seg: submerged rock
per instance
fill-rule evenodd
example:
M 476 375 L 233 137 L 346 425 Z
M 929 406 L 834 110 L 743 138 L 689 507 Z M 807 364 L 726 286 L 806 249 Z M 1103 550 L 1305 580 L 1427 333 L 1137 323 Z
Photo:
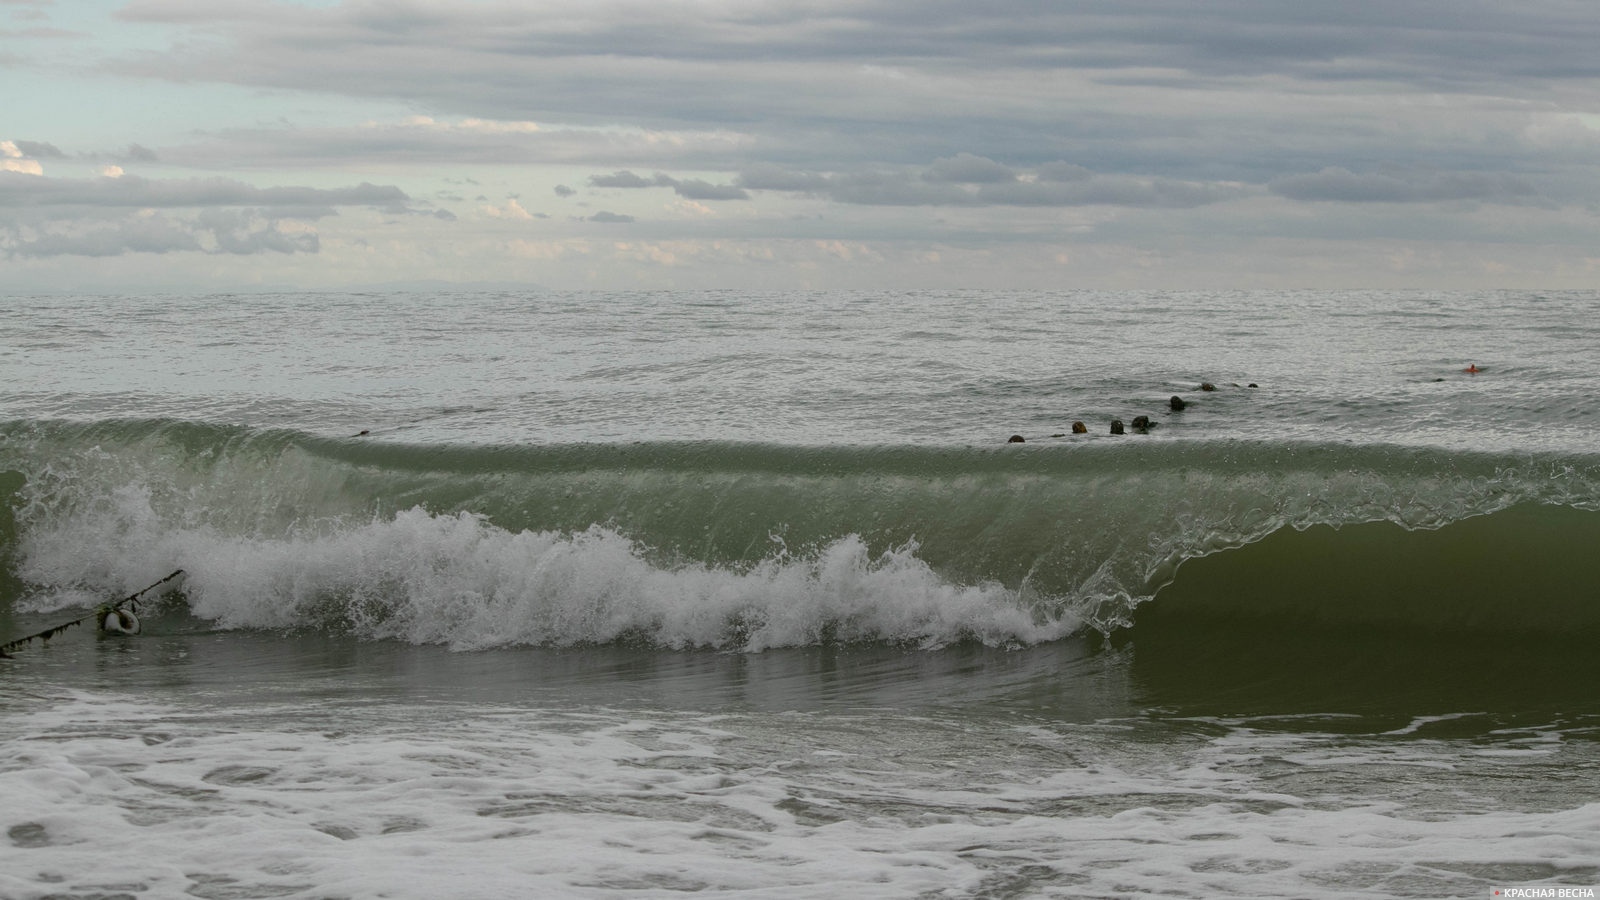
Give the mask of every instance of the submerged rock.
M 1081 421 L 1073 421 L 1071 428 L 1073 434 L 1087 434 L 1088 430 L 1086 424 Z
M 1110 434 L 1115 435 L 1120 435 L 1125 434 L 1124 423 L 1119 419 L 1113 419 L 1110 424 Z
M 1014 434 L 1008 439 L 1007 443 L 1021 443 L 1025 442 L 1025 438 L 1023 436 Z
M 1169 405 L 1172 411 L 1181 411 L 1188 405 L 1181 397 L 1174 395 L 1169 400 Z

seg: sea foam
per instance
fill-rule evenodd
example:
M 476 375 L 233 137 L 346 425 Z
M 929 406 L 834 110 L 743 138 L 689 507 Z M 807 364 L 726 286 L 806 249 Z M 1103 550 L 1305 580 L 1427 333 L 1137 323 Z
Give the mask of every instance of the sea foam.
M 963 585 L 941 578 L 918 555 L 914 542 L 875 555 L 858 535 L 847 535 L 807 554 L 792 555 L 782 548 L 753 565 L 661 564 L 640 543 L 613 529 L 596 525 L 577 533 L 506 530 L 470 513 L 434 514 L 418 507 L 357 525 L 326 522 L 276 538 L 228 536 L 211 530 L 155 527 L 138 491 L 121 496 L 122 515 L 63 523 L 81 534 L 35 535 L 23 574 L 42 583 L 63 578 L 90 553 L 106 570 L 148 572 L 167 567 L 184 568 L 189 612 L 227 628 L 332 628 L 366 637 L 479 649 L 516 645 L 561 646 L 631 640 L 668 648 L 708 647 L 753 650 L 831 641 L 901 641 L 927 647 L 974 639 L 991 645 L 1028 644 L 1064 636 L 1082 624 L 1068 614 L 1043 619 L 1024 606 L 1022 593 L 993 582 Z M 34 599 L 35 610 L 80 602 L 79 591 Z M 115 527 L 116 520 L 147 527 Z

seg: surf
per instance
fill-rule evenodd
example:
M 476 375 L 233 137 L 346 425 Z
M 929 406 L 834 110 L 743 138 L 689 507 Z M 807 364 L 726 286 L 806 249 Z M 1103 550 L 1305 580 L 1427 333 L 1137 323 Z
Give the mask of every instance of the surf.
M 1593 612 L 1578 601 L 1518 613 L 1508 590 L 1477 600 L 1459 561 L 1548 543 L 1568 550 L 1523 570 L 1527 592 L 1555 598 L 1575 595 L 1564 579 L 1580 568 L 1600 495 L 1600 459 L 1582 455 L 1466 453 L 1391 446 L 1220 441 L 1108 442 L 1008 447 L 814 447 L 712 442 L 565 445 L 416 445 L 167 420 L 25 421 L 0 424 L 0 463 L 10 519 L 3 537 L 15 609 L 37 614 L 133 589 L 177 567 L 190 572 L 185 610 L 218 628 L 342 630 L 364 637 L 474 649 L 614 643 L 749 650 L 863 640 L 932 648 L 971 640 L 998 647 L 1035 644 L 1082 632 L 1161 631 L 1137 620 L 1157 609 L 1261 621 L 1293 613 L 1384 627 L 1398 607 L 1371 590 L 1338 595 L 1322 588 L 1377 571 L 1423 600 L 1407 616 L 1431 623 L 1582 623 Z M 1337 559 L 1331 574 L 1297 583 L 1283 577 Z M 1530 508 L 1544 538 L 1528 543 Z

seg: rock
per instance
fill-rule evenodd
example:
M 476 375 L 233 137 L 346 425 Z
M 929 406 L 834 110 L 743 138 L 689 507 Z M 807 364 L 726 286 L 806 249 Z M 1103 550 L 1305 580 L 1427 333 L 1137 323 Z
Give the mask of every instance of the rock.
M 1199 389 L 1204 392 L 1211 392 L 1217 390 L 1216 386 L 1214 384 L 1207 382 L 1202 382 Z
M 1023 436 L 1014 434 L 1008 439 L 1007 443 L 1024 443 L 1025 439 Z
M 1080 421 L 1073 421 L 1071 431 L 1075 434 L 1085 434 L 1089 432 L 1084 422 Z
M 1258 384 L 1253 382 L 1247 384 L 1247 388 L 1258 388 Z
M 1125 434 L 1124 423 L 1119 419 L 1113 419 L 1110 424 L 1110 434 L 1115 435 L 1121 435 Z
M 1141 415 L 1133 418 L 1131 426 L 1135 431 L 1144 432 L 1157 423 L 1151 421 L 1148 416 Z
M 1176 411 L 1182 411 L 1188 404 L 1180 397 L 1175 395 L 1170 398 L 1169 403 L 1171 410 Z

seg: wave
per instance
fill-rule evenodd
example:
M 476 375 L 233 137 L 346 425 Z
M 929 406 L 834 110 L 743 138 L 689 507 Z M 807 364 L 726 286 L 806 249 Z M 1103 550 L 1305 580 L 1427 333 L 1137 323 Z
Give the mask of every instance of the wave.
M 1184 563 L 1177 579 L 1135 612 L 1133 669 L 1147 703 L 1192 714 L 1277 715 L 1286 709 L 1357 714 L 1345 725 L 1359 730 L 1362 714 L 1401 715 L 1394 728 L 1419 711 L 1558 716 L 1595 712 L 1600 660 L 1592 651 L 1600 637 L 1600 573 L 1587 560 L 1600 541 L 1600 511 L 1528 503 L 1433 530 L 1406 530 L 1387 522 L 1281 530 L 1247 546 Z
M 1340 560 L 1339 572 L 1388 572 L 1396 579 L 1422 554 L 1415 591 L 1435 597 L 1461 593 L 1451 573 L 1478 518 L 1512 522 L 1523 507 L 1566 508 L 1555 532 L 1587 535 L 1600 504 L 1600 457 L 1458 453 L 1380 445 L 1098 440 L 1050 446 L 952 447 L 797 447 L 706 442 L 533 446 L 409 445 L 166 420 L 86 422 L 23 421 L 0 424 L 0 459 L 15 523 L 0 527 L 25 610 L 44 611 L 139 587 L 177 567 L 188 569 L 187 608 L 220 627 L 347 629 L 365 636 L 474 648 L 638 641 L 658 646 L 760 649 L 835 641 L 1037 643 L 1092 627 L 1106 633 L 1131 624 L 1141 607 L 1207 608 L 1215 615 L 1263 616 L 1296 607 L 1350 620 L 1392 608 L 1354 595 L 1275 590 L 1272 572 L 1307 571 L 1324 555 Z M 1442 625 L 1515 619 L 1514 605 L 1502 593 L 1471 616 L 1434 598 L 1414 615 Z M 1557 595 L 1582 558 L 1574 555 L 1529 576 L 1527 590 Z M 1388 558 L 1412 536 L 1448 534 L 1437 551 Z M 1525 618 L 1551 624 L 1589 613 L 1569 606 Z M 1493 558 L 1517 539 L 1508 525 L 1482 553 Z M 1362 539 L 1370 522 L 1390 522 L 1388 537 Z
M 1334 627 L 1512 635 L 1591 635 L 1600 632 L 1600 571 L 1589 564 L 1589 556 L 1600 544 L 1600 513 L 1569 507 L 1526 504 L 1430 530 L 1407 530 L 1388 523 L 1280 530 L 1242 548 L 1186 562 L 1178 578 L 1159 593 L 1160 602 L 1142 610 L 1139 618 L 1147 627 L 1192 627 L 1204 623 L 1240 630 Z

